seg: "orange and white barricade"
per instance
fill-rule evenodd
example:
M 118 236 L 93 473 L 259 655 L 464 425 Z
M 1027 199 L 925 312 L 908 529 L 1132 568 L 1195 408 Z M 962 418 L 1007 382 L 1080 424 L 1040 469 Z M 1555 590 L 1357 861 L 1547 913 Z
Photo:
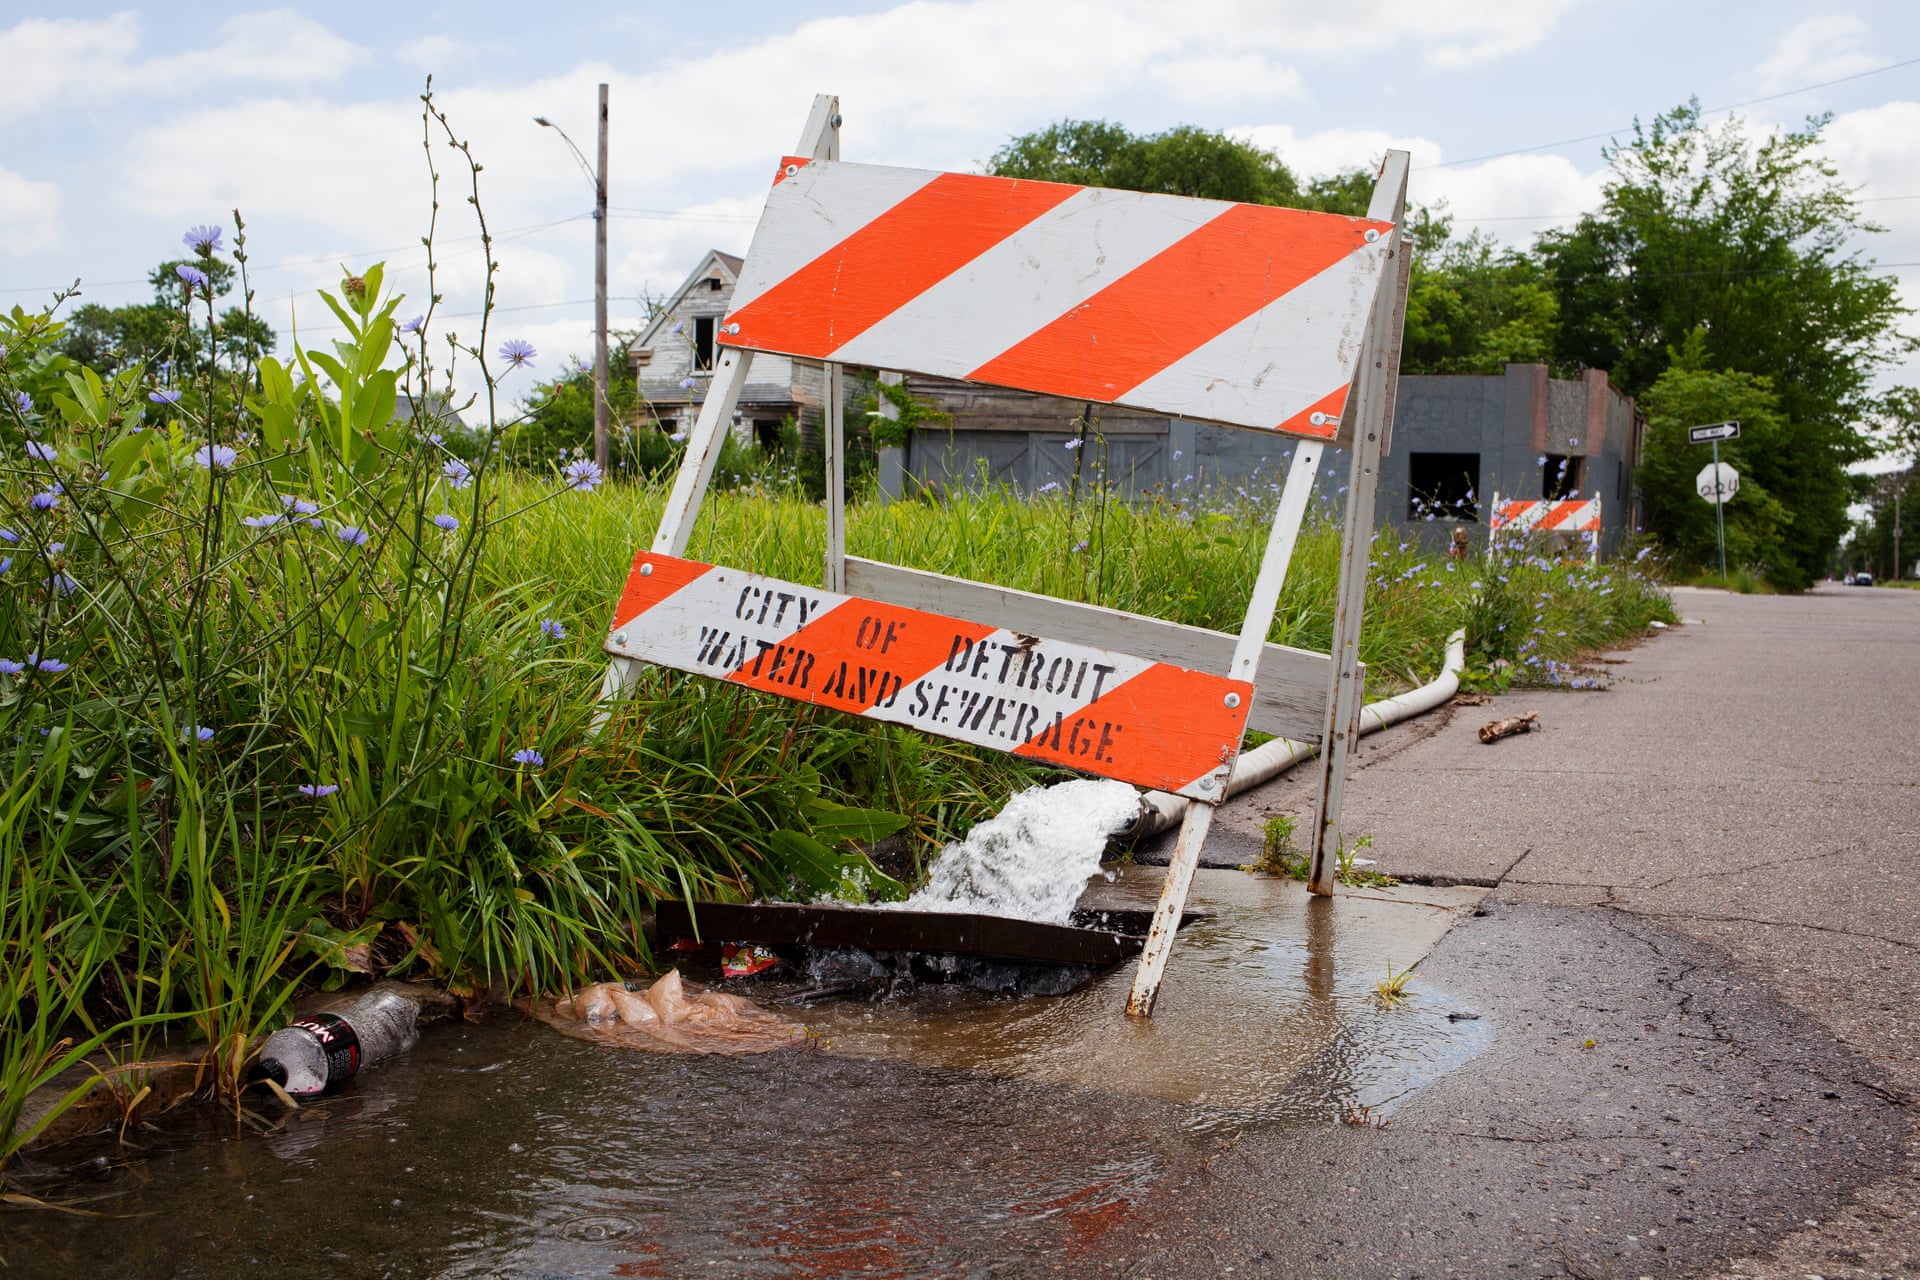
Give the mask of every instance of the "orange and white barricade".
M 1323 747 L 1311 886 L 1332 892 L 1341 790 L 1365 680 L 1357 655 L 1375 488 L 1397 369 L 1407 273 L 1401 238 L 1408 156 L 1389 151 L 1367 218 L 1040 182 L 840 162 L 838 99 L 817 97 L 796 154 L 781 160 L 718 338 L 718 363 L 653 545 L 638 554 L 608 632 L 605 698 L 617 697 L 645 661 L 1191 798 L 1127 1009 L 1150 1015 L 1198 855 L 1248 726 Z M 1300 437 L 1241 631 L 1235 636 L 846 556 L 840 366 L 936 375 Z M 753 355 L 760 351 L 825 361 L 828 542 L 823 586 L 813 587 L 683 558 Z M 1352 462 L 1333 651 L 1324 655 L 1265 642 L 1325 442 L 1351 446 Z
M 1593 562 L 1598 564 L 1602 521 L 1601 499 L 1597 496 L 1581 499 L 1503 500 L 1496 494 L 1490 507 L 1489 530 L 1491 535 L 1574 534 L 1582 536 L 1588 545 Z

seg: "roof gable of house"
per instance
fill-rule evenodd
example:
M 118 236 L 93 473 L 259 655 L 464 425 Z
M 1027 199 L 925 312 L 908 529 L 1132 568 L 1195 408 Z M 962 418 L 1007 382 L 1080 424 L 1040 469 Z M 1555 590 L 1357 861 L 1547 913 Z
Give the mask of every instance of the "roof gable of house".
M 636 348 L 643 349 L 652 347 L 665 326 L 671 322 L 687 299 L 703 281 L 716 277 L 721 278 L 723 292 L 729 297 L 743 266 L 743 258 L 711 248 L 680 285 L 669 297 L 635 343 Z

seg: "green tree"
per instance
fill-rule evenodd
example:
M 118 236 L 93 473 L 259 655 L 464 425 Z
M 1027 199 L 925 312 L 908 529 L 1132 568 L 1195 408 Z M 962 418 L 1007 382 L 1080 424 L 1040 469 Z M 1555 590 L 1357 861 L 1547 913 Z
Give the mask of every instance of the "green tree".
M 528 399 L 525 416 L 504 432 L 501 443 L 504 454 L 518 464 L 541 469 L 564 457 L 593 457 L 594 381 L 591 365 L 577 364 L 558 378 L 536 385 Z M 639 336 L 637 332 L 610 333 L 608 390 L 612 463 L 615 471 L 628 470 L 651 476 L 676 462 L 678 451 L 643 406 L 635 379 L 628 373 L 628 351 Z
M 162 261 L 148 273 L 155 300 L 117 307 L 89 304 L 77 308 L 66 325 L 60 348 L 69 358 L 107 374 L 142 365 L 158 370 L 164 365 L 174 381 L 188 381 L 215 368 L 234 374 L 257 365 L 260 358 L 275 351 L 275 334 L 271 325 L 242 306 L 229 306 L 216 317 L 210 338 L 203 326 L 196 330 L 190 311 L 205 307 L 208 293 L 217 300 L 232 292 L 237 278 L 233 264 L 211 254 Z M 177 272 L 183 266 L 199 271 L 209 279 L 204 289 L 192 288 Z
M 1499 374 L 1507 363 L 1549 363 L 1554 357 L 1558 322 L 1558 299 L 1538 259 L 1522 250 L 1500 250 L 1492 240 L 1477 231 L 1460 240 L 1452 237 L 1450 217 L 1419 209 L 1409 225 L 1416 252 L 1409 288 L 1402 360 L 1403 372 L 1418 374 Z
M 1544 234 L 1537 246 L 1558 298 L 1556 364 L 1607 369 L 1616 383 L 1637 396 L 1651 392 L 1681 350 L 1699 350 L 1697 369 L 1734 371 L 1760 378 L 1776 401 L 1781 430 L 1771 443 L 1779 473 L 1765 489 L 1791 517 L 1791 538 L 1769 557 L 1776 583 L 1805 583 L 1824 570 L 1843 531 L 1852 491 L 1844 467 L 1871 451 L 1855 425 L 1877 407 L 1869 388 L 1875 371 L 1914 346 L 1896 330 L 1903 314 L 1894 283 L 1850 247 L 1859 233 L 1879 230 L 1861 218 L 1852 193 L 1818 152 L 1824 117 L 1800 129 L 1755 140 L 1737 118 L 1715 128 L 1704 124 L 1697 104 L 1688 104 L 1635 128 L 1632 140 L 1604 152 L 1612 167 L 1601 208 L 1567 231 Z M 1670 542 L 1685 536 L 1650 509 L 1651 530 Z
M 1010 140 L 990 160 L 990 172 L 1000 176 L 1331 211 L 1357 215 L 1364 213 L 1374 185 L 1372 173 L 1360 169 L 1315 180 L 1304 186 L 1274 152 L 1219 132 L 1184 124 L 1156 134 L 1136 135 L 1113 122 L 1065 120 Z
M 1777 494 L 1794 489 L 1799 480 L 1790 446 L 1795 434 L 1767 377 L 1712 366 L 1704 331 L 1695 331 L 1680 347 L 1642 401 L 1648 417 L 1641 465 L 1636 474 L 1648 523 L 1679 562 L 1702 568 L 1718 563 L 1716 518 L 1713 505 L 1699 498 L 1694 479 L 1712 455 L 1688 441 L 1688 426 L 1735 419 L 1741 423 L 1741 438 L 1720 445 L 1720 459 L 1740 472 L 1738 494 L 1723 506 L 1728 567 L 1755 570 L 1778 587 L 1803 590 L 1821 569 L 1808 570 L 1796 550 L 1801 540 L 1795 515 Z

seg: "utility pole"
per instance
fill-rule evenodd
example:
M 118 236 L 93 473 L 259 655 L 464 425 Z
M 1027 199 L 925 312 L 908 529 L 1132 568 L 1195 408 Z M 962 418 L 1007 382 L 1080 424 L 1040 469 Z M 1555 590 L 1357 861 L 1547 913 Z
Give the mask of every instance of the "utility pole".
M 1894 491 L 1893 556 L 1893 580 L 1898 581 L 1903 578 L 1903 564 L 1900 552 L 1901 530 L 1901 490 L 1897 486 Z
M 608 327 L 608 272 L 607 181 L 609 118 L 608 107 L 608 84 L 598 85 L 598 133 L 597 166 L 589 167 L 584 156 L 563 129 L 544 116 L 534 117 L 535 124 L 552 129 L 560 135 L 595 189 L 594 213 L 596 258 L 595 275 L 594 443 L 594 460 L 604 476 L 610 465 L 608 429 L 609 410 Z
M 595 303 L 596 339 L 594 373 L 594 451 L 596 463 L 604 476 L 610 468 L 609 427 L 608 307 L 608 199 L 607 174 L 609 142 L 608 84 L 598 85 L 598 145 L 597 149 L 595 227 L 596 242 Z

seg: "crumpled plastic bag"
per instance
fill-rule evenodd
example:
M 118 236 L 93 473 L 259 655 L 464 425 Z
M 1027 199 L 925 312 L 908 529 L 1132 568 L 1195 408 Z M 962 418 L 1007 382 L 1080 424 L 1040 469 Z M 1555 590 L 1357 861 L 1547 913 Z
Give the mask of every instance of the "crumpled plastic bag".
M 676 968 L 642 992 L 631 991 L 622 983 L 597 983 L 554 1001 L 544 1001 L 534 1009 L 537 1016 L 564 1033 L 592 1041 L 657 1052 L 713 1054 L 750 1054 L 810 1044 L 805 1027 L 762 1009 L 748 999 L 708 990 L 688 990 Z

